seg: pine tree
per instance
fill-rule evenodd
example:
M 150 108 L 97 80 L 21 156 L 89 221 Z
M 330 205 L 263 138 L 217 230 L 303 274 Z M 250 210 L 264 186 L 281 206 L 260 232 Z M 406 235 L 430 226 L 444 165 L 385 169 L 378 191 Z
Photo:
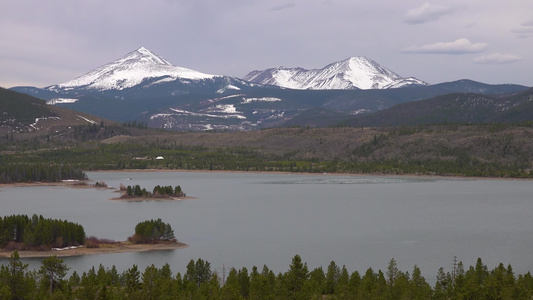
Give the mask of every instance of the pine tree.
M 58 284 L 63 278 L 66 274 L 69 269 L 64 263 L 62 259 L 60 259 L 55 256 L 51 256 L 41 261 L 41 267 L 39 273 L 44 279 L 49 281 L 49 292 L 51 296 L 54 286 Z
M 304 285 L 309 276 L 308 268 L 306 263 L 302 263 L 301 257 L 299 255 L 295 255 L 290 266 L 289 270 L 285 276 L 285 280 L 287 287 L 288 292 L 291 299 L 307 299 L 307 291 L 304 290 Z
M 15 250 L 11 255 L 8 261 L 8 265 L 6 266 L 2 265 L 0 271 L 4 280 L 9 288 L 12 299 L 25 299 L 29 291 L 28 285 L 28 281 L 26 276 L 26 272 L 28 265 L 23 263 L 20 259 L 19 253 Z

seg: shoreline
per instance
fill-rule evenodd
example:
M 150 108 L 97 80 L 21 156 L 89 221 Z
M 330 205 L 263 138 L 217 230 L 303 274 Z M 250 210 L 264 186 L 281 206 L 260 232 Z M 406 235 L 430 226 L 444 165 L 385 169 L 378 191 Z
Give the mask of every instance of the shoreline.
M 442 175 L 420 174 L 388 174 L 374 173 L 370 174 L 366 173 L 335 173 L 329 172 L 325 173 L 309 172 L 298 172 L 276 171 L 255 171 L 233 170 L 199 170 L 177 169 L 124 169 L 120 170 L 98 170 L 86 171 L 84 172 L 107 173 L 133 173 L 137 172 L 141 173 L 146 172 L 148 173 L 153 172 L 179 172 L 202 173 L 221 173 L 264 174 L 296 175 L 313 175 L 320 176 L 318 175 L 339 176 L 361 176 L 384 177 L 425 177 L 430 178 L 453 179 L 487 180 L 516 180 L 531 181 L 531 178 L 493 177 L 466 176 L 458 175 Z
M 79 256 L 105 254 L 135 252 L 160 251 L 186 248 L 190 246 L 181 242 L 173 243 L 145 244 L 134 244 L 124 241 L 113 244 L 101 244 L 99 248 L 88 248 L 84 247 L 62 250 L 49 250 L 43 251 L 29 250 L 31 251 L 21 250 L 18 251 L 20 258 L 45 258 L 50 256 L 65 257 Z M 0 258 L 9 258 L 13 252 L 13 251 L 0 250 Z
M 84 189 L 114 189 L 113 187 L 103 186 L 99 186 L 88 184 L 92 180 L 88 179 L 88 180 L 67 181 L 55 182 L 26 182 L 4 183 L 0 183 L 0 188 L 5 187 L 26 187 L 43 186 L 62 187 L 66 187 Z M 81 183 L 88 183 L 86 184 L 79 184 Z
M 155 197 L 149 198 L 151 197 L 117 197 L 108 199 L 108 200 L 112 201 L 116 201 L 137 202 L 141 202 L 154 201 L 158 202 L 173 201 L 180 201 L 190 199 L 199 199 L 195 197 L 184 196 L 186 197 L 171 197 L 165 198 L 161 197 L 159 198 Z
M 257 174 L 276 174 L 287 175 L 330 176 L 358 176 L 381 177 L 408 177 L 423 178 L 450 179 L 473 180 L 503 180 L 512 181 L 516 180 L 521 181 L 531 181 L 533 178 L 517 178 L 495 177 L 484 177 L 453 175 L 410 174 L 386 174 L 346 173 L 322 173 L 300 172 L 268 171 L 248 171 L 226 170 L 197 170 L 175 169 L 124 169 L 120 170 L 98 170 L 86 171 L 84 172 L 105 173 L 129 173 L 144 172 L 148 173 L 153 172 L 179 172 L 202 173 L 237 173 L 248 174 L 252 173 Z M 31 183 L 27 182 L 17 183 L 4 183 L 0 184 L 0 192 L 2 187 L 22 187 L 45 186 L 53 186 L 62 187 L 81 188 L 114 189 L 111 187 L 104 187 L 87 184 L 88 185 L 80 185 L 79 182 L 90 182 L 93 180 L 88 180 L 53 182 L 37 182 Z M 180 199 L 172 199 L 174 200 L 197 199 L 194 197 L 180 197 Z M 130 200 L 135 201 L 137 200 L 128 199 L 112 198 L 108 200 Z M 148 198 L 147 200 L 152 200 Z

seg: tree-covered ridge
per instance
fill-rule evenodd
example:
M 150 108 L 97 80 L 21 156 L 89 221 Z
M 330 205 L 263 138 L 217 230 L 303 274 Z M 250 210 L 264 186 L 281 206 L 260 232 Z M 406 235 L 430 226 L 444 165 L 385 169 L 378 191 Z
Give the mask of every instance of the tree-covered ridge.
M 275 273 L 265 265 L 260 269 L 254 266 L 250 271 L 246 267 L 212 271 L 210 263 L 201 259 L 189 261 L 184 274 L 178 273 L 174 275 L 168 263 L 160 268 L 153 265 L 146 267 L 143 272 L 135 265 L 120 274 L 114 265 L 110 268 L 101 265 L 97 268 L 93 267 L 80 275 L 75 270 L 69 278 L 65 280 L 65 270 L 69 269 L 60 258 L 52 257 L 43 260 L 39 272 L 27 270 L 27 264 L 23 264 L 15 250 L 6 264 L 0 267 L 0 299 L 199 299 L 343 299 L 381 299 L 385 300 L 416 299 L 531 299 L 533 295 L 533 276 L 529 273 L 516 275 L 510 265 L 506 267 L 502 264 L 490 270 L 479 258 L 474 266 L 466 267 L 460 262 L 456 264 L 452 272 L 445 273 L 442 267 L 437 272 L 433 287 L 422 275 L 416 264 L 411 272 L 398 270 L 395 259 L 391 259 L 385 271 L 368 268 L 363 274 L 357 271 L 349 272 L 345 266 L 339 266 L 332 260 L 326 268 L 320 267 L 310 270 L 300 256 L 294 256 L 286 272 Z
M 399 104 L 374 113 L 357 115 L 346 121 L 345 125 L 356 126 L 371 126 L 375 127 L 408 125 L 409 126 L 450 123 L 463 124 L 479 124 L 488 123 L 513 124 L 532 121 L 532 111 L 531 98 L 533 94 L 533 88 L 521 92 L 499 95 L 486 95 L 475 93 L 454 93 L 446 94 L 427 99 Z
M 23 250 L 36 249 L 40 250 L 55 247 L 59 248 L 64 247 L 84 245 L 85 239 L 85 232 L 83 226 L 65 220 L 51 219 L 45 219 L 42 215 L 38 216 L 35 213 L 31 218 L 26 215 L 13 215 L 0 218 L 0 248 L 16 249 Z
M 103 142 L 95 141 L 73 144 L 61 144 L 57 146 L 52 142 L 45 144 L 51 148 L 40 149 L 43 145 L 38 141 L 10 142 L 8 137 L 3 141 L 0 135 L 0 166 L 18 165 L 61 164 L 84 170 L 163 169 L 255 171 L 265 171 L 388 174 L 448 175 L 469 176 L 532 178 L 533 161 L 530 155 L 533 151 L 533 128 L 530 123 L 519 126 L 497 125 L 466 125 L 448 124 L 427 126 L 379 128 L 280 128 L 250 132 L 228 133 L 163 133 L 140 137 L 126 136 L 114 137 Z M 84 132 L 89 133 L 94 126 L 88 126 Z M 158 160 L 159 155 L 165 158 Z
M 170 224 L 164 222 L 160 219 L 155 220 L 149 220 L 142 222 L 138 223 L 135 228 L 135 234 L 130 238 L 131 242 L 136 243 L 155 243 L 163 241 L 176 241 L 173 230 Z

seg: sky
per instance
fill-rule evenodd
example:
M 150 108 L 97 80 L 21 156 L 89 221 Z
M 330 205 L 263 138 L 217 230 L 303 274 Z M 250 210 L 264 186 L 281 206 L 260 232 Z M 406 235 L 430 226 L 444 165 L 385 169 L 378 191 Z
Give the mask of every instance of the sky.
M 66 82 L 109 62 L 116 60 L 141 47 L 145 47 L 175 65 L 210 74 L 243 77 L 250 71 L 282 66 L 318 69 L 331 63 L 355 56 L 366 56 L 403 77 L 415 77 L 432 84 L 463 79 L 469 79 L 491 84 L 511 83 L 533 86 L 533 0 L 443 0 L 439 1 L 391 0 L 168 0 L 46 0 L 0 0 L 0 86 L 6 88 L 23 85 L 41 87 Z

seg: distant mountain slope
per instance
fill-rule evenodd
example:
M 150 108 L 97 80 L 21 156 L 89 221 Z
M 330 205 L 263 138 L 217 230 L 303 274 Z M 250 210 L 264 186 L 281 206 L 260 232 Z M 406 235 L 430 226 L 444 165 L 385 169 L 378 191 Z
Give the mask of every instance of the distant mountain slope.
M 31 96 L 6 89 L 0 87 L 0 123 L 2 128 L 10 127 L 25 126 L 34 122 L 39 118 L 57 117 L 57 114 L 54 112 L 52 107 L 46 105 L 45 101 L 35 98 Z
M 457 81 L 441 83 L 432 85 L 432 87 L 437 89 L 441 89 L 450 93 L 457 92 L 466 93 L 489 94 L 503 94 L 512 93 L 520 91 L 527 90 L 528 87 L 512 84 L 499 84 L 495 85 L 487 84 L 466 79 L 457 80 Z
M 533 121 L 533 88 L 523 92 L 500 95 L 487 95 L 468 93 L 455 93 L 438 96 L 430 99 L 405 103 L 397 105 L 381 111 L 366 115 L 354 117 L 346 123 L 353 126 L 387 126 L 433 124 L 446 123 L 466 123 L 470 124 L 489 123 L 516 123 L 529 121 Z
M 487 85 L 475 82 L 465 81 L 460 84 L 453 82 L 430 86 L 423 86 L 378 90 L 299 90 L 247 85 L 231 78 L 219 77 L 212 80 L 189 83 L 179 81 L 165 82 L 145 88 L 141 85 L 117 91 L 111 90 L 100 92 L 86 92 L 78 94 L 61 94 L 47 95 L 49 99 L 75 99 L 74 103 L 65 102 L 56 104 L 71 109 L 88 113 L 119 122 L 134 120 L 145 122 L 151 127 L 190 131 L 213 130 L 250 130 L 262 128 L 285 126 L 333 126 L 346 119 L 347 115 L 365 114 L 382 110 L 398 104 L 425 99 L 456 91 L 482 90 L 488 94 L 498 94 L 525 90 L 527 87 L 516 85 Z M 328 118 L 313 121 L 313 113 L 306 113 L 306 110 L 324 109 L 336 115 L 328 114 Z M 31 93 L 40 97 L 52 92 L 35 88 L 19 87 L 12 89 Z M 233 86 L 239 88 L 220 90 L 228 86 Z
M 365 57 L 350 57 L 348 59 L 330 64 L 320 69 L 315 69 L 309 70 L 301 68 L 290 68 L 284 67 L 272 68 L 260 71 L 253 71 L 246 75 L 243 79 L 257 84 L 274 85 L 294 89 L 330 90 L 335 89 L 384 89 L 418 85 L 428 85 L 427 83 L 412 77 L 404 78 L 374 61 Z
M 60 107 L 47 105 L 44 101 L 25 94 L 6 89 L 0 88 L 0 133 L 18 133 L 39 132 L 42 134 L 47 134 L 61 130 L 68 129 L 74 126 L 81 125 L 99 124 L 102 122 L 110 123 L 110 121 L 88 114 L 74 111 Z
M 345 113 L 332 111 L 324 108 L 311 108 L 300 113 L 296 115 L 290 119 L 283 122 L 278 125 L 278 127 L 303 127 L 320 128 L 332 126 L 337 125 L 341 119 L 342 120 L 347 119 L 352 117 L 352 115 Z

